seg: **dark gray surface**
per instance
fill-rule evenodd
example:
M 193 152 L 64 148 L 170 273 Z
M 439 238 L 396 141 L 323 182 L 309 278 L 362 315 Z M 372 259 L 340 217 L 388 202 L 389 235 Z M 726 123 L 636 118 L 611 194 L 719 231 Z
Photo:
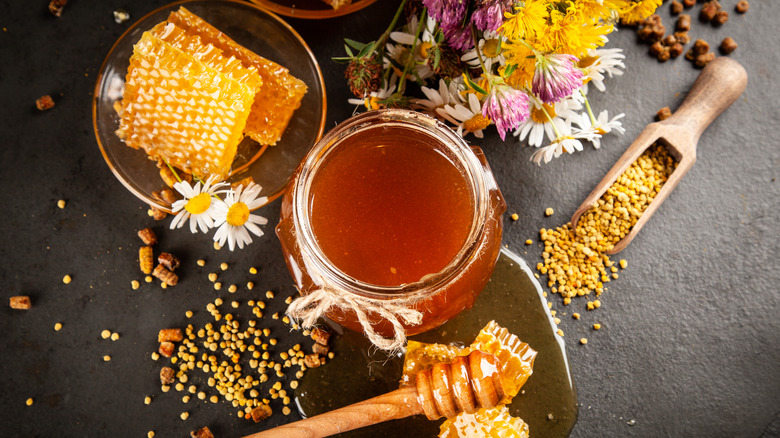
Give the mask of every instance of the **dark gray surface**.
M 235 420 L 235 410 L 223 404 L 181 403 L 181 394 L 160 394 L 156 363 L 149 360 L 158 328 L 185 325 L 184 310 L 193 309 L 205 321 L 204 305 L 216 295 L 205 277 L 222 260 L 232 264 L 225 281 L 246 282 L 248 266 L 261 266 L 257 290 L 275 289 L 280 297 L 293 293 L 272 228 L 266 227 L 268 235 L 241 252 L 213 251 L 209 236 L 165 231 L 168 222 L 153 223 L 142 204 L 112 176 L 97 148 L 91 122 L 91 95 L 100 64 L 115 40 L 135 20 L 163 3 L 73 0 L 58 20 L 50 15 L 44 2 L 0 2 L 0 87 L 3 103 L 0 107 L 0 186 L 3 192 L 3 262 L 0 271 L 4 298 L 23 293 L 33 296 L 34 309 L 22 313 L 1 305 L 0 416 L 3 436 L 143 436 L 151 428 L 161 436 L 178 436 L 207 423 L 221 436 L 240 436 L 259 427 Z M 735 15 L 719 30 L 694 21 L 692 35 L 716 45 L 723 37 L 734 36 L 740 47 L 732 56 L 745 66 L 750 77 L 746 92 L 701 137 L 698 162 L 635 240 L 620 256 L 630 264 L 602 297 L 602 308 L 585 313 L 583 300 L 566 309 L 553 296 L 556 310 L 567 313 L 562 324 L 582 407 L 572 437 L 674 436 L 755 437 L 776 432 L 780 398 L 780 326 L 778 322 L 778 227 L 780 151 L 777 142 L 779 105 L 777 12 L 772 1 L 754 0 L 747 15 Z M 532 151 L 511 141 L 502 143 L 492 131 L 481 144 L 498 178 L 511 213 L 517 212 L 522 219 L 506 224 L 504 243 L 536 264 L 542 250 L 524 245 L 526 238 L 537 239 L 539 228 L 561 225 L 658 109 L 678 106 L 699 72 L 681 58 L 661 65 L 649 57 L 630 28 L 611 34 L 612 45 L 626 49 L 627 74 L 607 81 L 608 93 L 591 92 L 593 107 L 625 113 L 626 135 L 605 137 L 602 146 L 537 167 L 528 160 Z M 328 127 L 352 114 L 341 67 L 328 59 L 342 53 L 342 39 L 373 40 L 390 19 L 395 4 L 379 2 L 349 17 L 320 21 L 288 20 L 307 41 L 322 65 L 328 92 Z M 184 259 L 181 285 L 164 291 L 148 284 L 133 292 L 129 281 L 138 278 L 136 229 L 151 225 L 161 233 L 161 245 Z M 33 107 L 36 97 L 52 93 L 58 106 L 42 114 Z M 113 21 L 112 10 L 127 7 L 134 18 L 121 26 Z M 104 328 L 123 335 L 116 343 L 99 339 Z M 278 201 L 260 210 L 273 221 L 279 215 Z M 278 414 L 260 427 L 269 427 L 292 419 Z M 666 4 L 659 10 L 669 28 L 674 25 Z M 206 269 L 193 264 L 200 256 L 210 260 Z M 186 408 L 192 415 L 183 423 L 177 415 Z M 58 198 L 69 201 L 64 211 L 55 207 Z M 584 315 L 579 322 L 568 317 L 575 309 Z M 605 327 L 597 333 L 589 329 L 595 320 Z M 60 282 L 65 273 L 74 277 L 69 286 Z M 142 404 L 145 395 L 156 396 L 151 406 Z M 546 219 L 544 208 L 553 207 L 557 213 Z M 24 405 L 28 396 L 37 400 L 31 408 Z M 279 298 L 272 303 L 280 310 L 285 307 Z M 57 321 L 64 325 L 59 333 L 52 328 Z M 590 340 L 585 347 L 577 342 L 582 336 Z M 735 0 L 721 2 L 730 11 Z

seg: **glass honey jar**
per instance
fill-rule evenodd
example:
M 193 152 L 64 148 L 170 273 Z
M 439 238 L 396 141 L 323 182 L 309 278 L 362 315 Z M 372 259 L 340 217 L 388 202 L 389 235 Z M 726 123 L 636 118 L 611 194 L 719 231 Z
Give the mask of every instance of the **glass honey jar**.
M 502 231 L 502 216 L 506 205 L 481 149 L 469 146 L 462 138 L 438 120 L 418 112 L 398 109 L 387 109 L 363 113 L 346 120 L 324 136 L 310 151 L 293 175 L 282 202 L 281 220 L 276 229 L 288 267 L 306 303 L 296 308 L 308 317 L 325 315 L 338 324 L 357 331 L 364 331 L 373 340 L 377 335 L 398 340 L 437 327 L 472 305 L 490 278 L 499 254 Z

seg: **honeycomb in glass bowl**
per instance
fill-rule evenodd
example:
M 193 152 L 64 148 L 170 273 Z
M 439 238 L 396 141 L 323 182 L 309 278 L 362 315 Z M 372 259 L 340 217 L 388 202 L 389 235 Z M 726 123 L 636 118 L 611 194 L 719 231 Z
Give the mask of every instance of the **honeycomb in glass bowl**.
M 129 147 L 144 149 L 151 159 L 165 162 L 186 172 L 205 179 L 212 174 L 222 180 L 228 177 L 253 101 L 262 81 L 257 73 L 224 56 L 215 58 L 208 62 L 201 56 L 181 50 L 193 42 L 194 36 L 182 35 L 179 41 L 165 41 L 174 29 L 164 22 L 145 33 L 134 48 L 127 74 L 120 112 L 120 126 L 117 133 Z

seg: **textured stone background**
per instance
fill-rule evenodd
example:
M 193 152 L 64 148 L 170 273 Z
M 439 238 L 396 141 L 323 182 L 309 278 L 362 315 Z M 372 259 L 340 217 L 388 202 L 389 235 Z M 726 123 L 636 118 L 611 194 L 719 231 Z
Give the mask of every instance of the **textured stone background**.
M 164 231 L 168 222 L 153 224 L 144 206 L 113 177 L 97 148 L 91 121 L 91 100 L 98 68 L 115 40 L 133 22 L 163 2 L 106 0 L 99 2 L 72 1 L 58 20 L 48 14 L 45 2 L 0 2 L 0 89 L 4 98 L 0 110 L 0 185 L 3 195 L 3 261 L 0 272 L 4 298 L 25 293 L 34 297 L 34 309 L 23 314 L 1 306 L 0 415 L 5 436 L 142 436 L 152 428 L 161 436 L 183 436 L 198 425 L 209 424 L 223 437 L 256 432 L 257 426 L 236 422 L 224 405 L 189 406 L 191 420 L 179 421 L 180 394 L 160 397 L 147 407 L 142 402 L 144 395 L 159 393 L 155 364 L 147 359 L 161 325 L 183 325 L 185 309 L 202 309 L 214 294 L 192 262 L 183 269 L 184 284 L 164 292 L 150 286 L 132 292 L 129 281 L 136 279 L 137 229 L 152 224 L 163 236 L 166 248 L 191 261 L 201 257 L 230 262 L 236 281 L 244 281 L 249 266 L 262 266 L 260 287 L 293 294 L 273 230 L 245 250 L 231 254 L 213 252 L 209 236 Z M 696 165 L 630 246 L 620 254 L 629 266 L 602 297 L 602 308 L 586 313 L 582 300 L 565 309 L 555 295 L 552 300 L 558 312 L 582 312 L 580 322 L 564 316 L 562 323 L 581 406 L 572 437 L 675 436 L 740 437 L 777 436 L 780 409 L 780 355 L 778 229 L 780 150 L 777 138 L 780 104 L 777 14 L 772 1 L 753 0 L 747 15 L 732 14 L 728 24 L 717 29 L 694 20 L 691 35 L 717 45 L 726 35 L 735 38 L 740 48 L 731 56 L 743 64 L 750 75 L 747 90 L 702 136 Z M 537 238 L 539 228 L 562 225 L 629 143 L 663 106 L 678 107 L 699 72 L 682 58 L 661 64 L 650 58 L 631 28 L 611 34 L 610 46 L 625 48 L 627 70 L 623 76 L 607 80 L 607 93 L 591 92 L 593 108 L 625 113 L 626 135 L 605 137 L 601 150 L 587 150 L 538 167 L 528 160 L 533 151 L 510 140 L 503 144 L 494 132 L 474 142 L 483 148 L 495 172 L 509 207 L 521 220 L 506 223 L 504 243 L 535 265 L 542 250 L 523 241 Z M 321 21 L 287 20 L 306 39 L 321 64 L 328 91 L 328 128 L 352 114 L 341 67 L 329 59 L 342 54 L 343 37 L 366 41 L 376 38 L 395 10 L 395 2 L 381 1 L 351 16 Z M 34 99 L 47 92 L 55 96 L 57 107 L 43 114 L 34 109 Z M 134 18 L 121 26 L 113 21 L 112 10 L 127 7 Z M 115 343 L 98 338 L 104 328 L 122 333 Z M 669 29 L 675 24 L 667 3 L 658 10 Z M 260 210 L 273 221 L 280 211 L 278 201 Z M 265 427 L 290 420 L 276 414 Z M 58 198 L 69 201 L 65 210 L 55 208 Z M 724 7 L 731 12 L 736 0 L 722 0 Z M 60 282 L 65 273 L 74 277 L 70 286 Z M 604 325 L 598 333 L 589 328 L 596 320 Z M 557 213 L 548 219 L 542 212 L 552 206 Z M 37 399 L 32 408 L 24 405 L 28 396 Z M 61 332 L 53 331 L 54 322 L 64 323 Z M 580 337 L 589 337 L 587 346 L 578 345 Z M 103 354 L 112 354 L 112 362 L 103 363 Z

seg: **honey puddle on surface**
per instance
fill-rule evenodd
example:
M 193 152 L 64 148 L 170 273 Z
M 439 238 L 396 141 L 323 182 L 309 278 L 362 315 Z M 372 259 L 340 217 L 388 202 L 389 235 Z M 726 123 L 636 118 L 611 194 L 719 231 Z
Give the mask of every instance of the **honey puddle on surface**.
M 577 398 L 563 342 L 558 336 L 541 290 L 526 262 L 508 250 L 502 250 L 492 277 L 473 307 L 437 329 L 412 337 L 416 341 L 428 343 L 456 343 L 462 346 L 470 344 L 482 328 L 493 319 L 538 352 L 531 376 L 509 406 L 510 413 L 521 418 L 529 425 L 531 437 L 560 438 L 568 436 L 577 418 Z M 331 343 L 335 356 L 326 366 L 308 370 L 296 391 L 295 400 L 302 414 L 309 417 L 398 389 L 403 367 L 403 355 L 389 358 L 382 352 L 375 352 L 363 335 L 346 330 Z M 350 438 L 415 437 L 437 437 L 442 420 L 430 421 L 422 415 L 375 425 L 338 435 Z

